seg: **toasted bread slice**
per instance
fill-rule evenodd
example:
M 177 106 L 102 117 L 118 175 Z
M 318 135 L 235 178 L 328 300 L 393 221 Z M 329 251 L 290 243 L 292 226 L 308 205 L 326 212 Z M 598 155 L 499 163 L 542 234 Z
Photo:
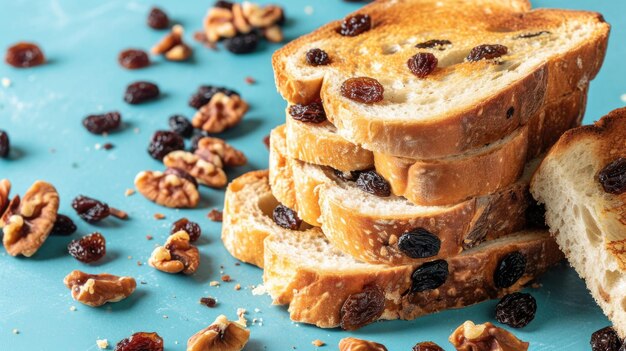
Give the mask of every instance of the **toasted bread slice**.
M 381 0 L 364 7 L 355 13 L 370 16 L 372 28 L 357 36 L 343 36 L 337 32 L 342 21 L 333 22 L 288 44 L 274 54 L 273 64 L 277 89 L 290 103 L 308 103 L 321 97 L 329 118 L 343 137 L 370 150 L 390 155 L 421 159 L 429 159 L 461 154 L 469 150 L 497 141 L 527 122 L 546 100 L 552 100 L 587 83 L 596 75 L 604 58 L 609 30 L 601 15 L 589 12 L 548 9 L 531 10 L 499 1 L 437 0 Z M 364 76 L 376 79 L 384 86 L 384 98 L 381 102 L 366 104 L 345 98 L 341 92 L 342 85 L 347 79 Z M 407 60 L 419 52 L 432 53 L 438 58 L 438 66 L 433 73 L 422 79 L 416 77 L 408 68 Z M 499 44 L 507 47 L 507 53 L 496 60 L 469 61 L 465 59 L 472 49 L 484 44 Z M 323 49 L 330 56 L 330 65 L 314 66 L 307 63 L 306 53 L 313 48 Z M 432 40 L 448 40 L 452 44 L 430 48 L 415 47 Z
M 482 243 L 522 229 L 526 224 L 525 212 L 530 202 L 528 183 L 536 162 L 530 165 L 521 180 L 496 193 L 472 199 L 448 206 L 417 206 L 400 197 L 392 196 L 384 198 L 369 194 L 357 188 L 354 182 L 342 180 L 330 169 L 286 158 L 284 154 L 286 148 L 283 126 L 272 130 L 270 153 L 270 182 L 274 196 L 284 205 L 296 210 L 303 220 L 313 225 L 321 227 L 335 247 L 363 262 L 390 264 L 409 264 L 423 262 L 434 258 L 451 256 Z M 418 228 L 423 228 L 439 238 L 441 245 L 437 255 L 429 258 L 413 258 L 400 248 L 399 242 L 405 233 Z
M 539 202 L 545 204 L 547 224 L 570 263 L 586 283 L 594 298 L 622 337 L 626 336 L 626 134 L 626 108 L 621 108 L 610 113 L 594 124 L 571 130 L 564 134 L 547 155 L 532 178 L 531 192 Z
M 292 320 L 327 328 L 340 326 L 344 328 L 354 329 L 377 320 L 394 319 L 413 319 L 423 315 L 453 308 L 458 308 L 474 304 L 490 298 L 496 298 L 520 289 L 562 258 L 561 252 L 546 231 L 525 231 L 481 245 L 458 256 L 446 258 L 447 274 L 441 286 L 412 293 L 418 286 L 412 284 L 412 275 L 422 266 L 416 265 L 392 266 L 361 263 L 335 249 L 318 227 L 301 230 L 288 230 L 274 223 L 270 215 L 278 202 L 273 198 L 269 187 L 267 171 L 257 171 L 246 174 L 234 180 L 227 189 L 222 238 L 227 249 L 238 259 L 264 267 L 264 286 L 276 304 L 289 304 L 289 312 Z M 511 254 L 522 254 L 526 261 L 524 274 L 510 286 L 505 288 L 498 288 L 494 280 L 496 268 L 504 258 Z M 360 301 L 366 295 L 364 303 L 372 309 L 370 318 L 363 318 L 359 309 L 347 311 L 346 301 Z M 356 314 L 362 320 L 355 324 L 349 314 Z

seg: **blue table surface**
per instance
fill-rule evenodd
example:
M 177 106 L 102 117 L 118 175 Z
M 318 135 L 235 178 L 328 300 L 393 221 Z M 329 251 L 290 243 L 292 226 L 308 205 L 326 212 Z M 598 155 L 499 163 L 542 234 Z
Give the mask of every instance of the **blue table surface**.
M 35 179 L 44 179 L 56 185 L 62 199 L 60 212 L 70 215 L 78 225 L 78 232 L 71 237 L 50 237 L 34 258 L 14 258 L 0 252 L 0 351 L 73 350 L 97 350 L 96 339 L 108 339 L 111 345 L 136 331 L 156 331 L 164 338 L 166 351 L 185 350 L 187 338 L 212 322 L 219 313 L 236 320 L 236 308 L 247 308 L 249 317 L 263 321 L 250 327 L 252 336 L 246 350 L 315 350 L 311 342 L 317 338 L 328 344 L 320 349 L 334 349 L 341 338 L 352 336 L 383 342 L 391 350 L 409 350 L 417 341 L 432 340 L 451 351 L 447 338 L 454 328 L 469 318 L 477 322 L 493 321 L 495 300 L 460 310 L 444 312 L 415 320 L 376 323 L 355 332 L 321 329 L 291 322 L 284 306 L 272 306 L 269 296 L 252 296 L 251 287 L 262 282 L 262 270 L 244 264 L 238 266 L 219 241 L 220 225 L 205 218 L 209 209 L 222 207 L 224 192 L 201 188 L 202 200 L 198 209 L 179 211 L 156 206 L 139 195 L 125 197 L 125 189 L 133 187 L 134 175 L 145 169 L 162 169 L 162 165 L 145 154 L 148 141 L 154 130 L 167 129 L 167 117 L 176 113 L 192 116 L 193 110 L 187 106 L 187 98 L 201 84 L 223 85 L 237 89 L 252 107 L 242 124 L 222 135 L 248 155 L 250 164 L 230 173 L 231 178 L 250 170 L 268 167 L 268 153 L 261 141 L 271 128 L 283 122 L 285 103 L 275 90 L 269 57 L 280 45 L 264 44 L 262 50 L 250 55 L 236 56 L 224 50 L 210 51 L 192 40 L 190 35 L 201 27 L 202 20 L 211 1 L 109 1 L 2 0 L 0 7 L 0 49 L 22 40 L 39 42 L 50 61 L 42 67 L 20 70 L 0 63 L 0 78 L 10 78 L 10 87 L 0 87 L 0 128 L 9 131 L 14 150 L 9 160 L 0 160 L 0 178 L 8 178 L 14 183 L 14 193 L 23 193 Z M 587 350 L 591 332 L 609 324 L 574 271 L 563 264 L 541 278 L 542 288 L 532 291 L 538 302 L 537 318 L 527 327 L 514 333 L 531 343 L 531 350 Z M 620 97 L 626 92 L 626 44 L 626 1 L 543 0 L 535 2 L 535 6 L 586 9 L 601 12 L 613 27 L 605 66 L 591 85 L 585 123 L 589 123 L 625 103 Z M 163 34 L 144 25 L 147 12 L 154 3 L 163 7 L 175 21 L 183 24 L 196 53 L 189 63 L 173 63 L 157 58 L 150 68 L 133 71 L 122 69 L 115 60 L 120 50 L 130 47 L 149 49 Z M 155 244 L 164 243 L 171 222 L 183 216 L 199 222 L 205 232 L 198 245 L 203 259 L 199 272 L 191 277 L 161 273 L 145 264 Z M 128 300 L 92 309 L 73 300 L 61 280 L 72 269 L 132 276 L 143 283 Z M 340 18 L 360 5 L 335 0 L 282 0 L 289 18 L 285 29 L 286 39 L 293 39 L 333 19 Z M 70 206 L 72 197 L 85 193 L 129 212 L 129 221 L 110 219 L 95 227 L 79 220 Z M 107 237 L 107 257 L 97 265 L 84 265 L 67 255 L 66 244 L 73 238 L 98 230 Z M 84 115 L 107 110 L 121 110 L 126 127 L 107 137 L 88 134 L 80 124 Z M 150 80 L 158 83 L 164 94 L 158 101 L 136 106 L 125 104 L 121 97 L 127 83 L 137 80 Z M 212 310 L 197 303 L 202 296 L 215 296 L 220 304 Z M 235 280 L 212 288 L 208 282 L 221 279 L 222 271 Z M 116 146 L 111 151 L 99 150 L 95 145 L 110 142 Z M 246 76 L 255 77 L 256 85 L 245 84 Z M 153 219 L 155 212 L 168 216 L 163 221 Z M 235 283 L 243 287 L 235 292 Z

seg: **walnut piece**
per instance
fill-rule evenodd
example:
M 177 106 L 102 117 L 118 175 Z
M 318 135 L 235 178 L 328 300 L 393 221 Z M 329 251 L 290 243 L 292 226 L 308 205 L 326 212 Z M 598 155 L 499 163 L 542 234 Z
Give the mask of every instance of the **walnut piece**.
M 200 262 L 200 258 L 198 249 L 190 243 L 190 238 L 187 232 L 183 231 L 179 231 L 169 236 L 164 246 L 160 246 L 154 249 L 148 261 L 149 265 L 163 272 L 175 274 L 181 272 L 188 275 L 194 273 L 197 269 Z
M 224 315 L 220 315 L 211 325 L 206 328 L 201 330 L 189 338 L 187 344 L 187 351 L 238 351 L 242 350 L 248 341 L 250 336 L 250 331 L 242 326 L 237 322 L 229 321 Z
M 213 7 L 208 12 L 204 22 L 204 28 L 206 39 L 210 42 L 216 42 L 223 38 L 229 38 L 234 37 L 237 33 L 237 29 L 235 28 L 233 12 L 229 9 Z
M 252 26 L 259 28 L 265 28 L 276 24 L 282 21 L 284 17 L 284 13 L 281 7 L 274 5 L 261 6 L 257 4 L 245 1 L 242 4 L 243 15 Z
M 263 29 L 263 34 L 266 39 L 271 42 L 275 43 L 279 43 L 283 41 L 284 37 L 282 30 L 279 25 L 274 25 Z
M 19 254 L 28 257 L 32 256 L 44 243 L 51 231 L 56 220 L 59 204 L 59 196 L 53 185 L 43 181 L 36 181 L 28 190 L 22 199 L 18 196 L 13 197 L 6 210 L 0 219 L 0 228 L 3 228 L 3 243 L 6 250 L 11 256 L 16 256 Z
M 198 140 L 197 149 L 195 153 L 200 156 L 203 157 L 208 154 L 217 155 L 224 165 L 229 167 L 244 166 L 247 162 L 247 157 L 239 150 L 226 143 L 223 139 L 210 137 L 204 137 Z
M 171 152 L 164 157 L 163 162 L 166 166 L 181 169 L 185 171 L 195 178 L 200 183 L 210 187 L 221 188 L 227 185 L 227 176 L 221 167 L 211 162 L 204 159 L 197 155 L 190 152 L 180 150 Z
M 449 340 L 454 346 L 457 351 L 524 351 L 528 350 L 529 344 L 518 339 L 511 333 L 494 325 L 489 322 L 480 325 L 476 325 L 471 321 L 467 321 L 460 326 L 450 335 Z
M 6 209 L 10 201 L 9 198 L 11 188 L 11 184 L 9 180 L 5 179 L 1 179 L 0 182 L 0 218 Z
M 138 191 L 146 198 L 160 205 L 172 208 L 191 208 L 196 207 L 199 201 L 199 194 L 195 185 L 189 180 L 174 174 L 167 174 L 157 171 L 142 171 L 135 177 L 135 185 Z
M 210 133 L 219 133 L 238 124 L 248 110 L 248 104 L 237 94 L 229 96 L 222 93 L 217 93 L 212 97 L 210 101 L 199 109 L 194 116 L 192 120 L 193 126 Z
M 97 307 L 109 302 L 118 302 L 130 296 L 136 290 L 136 282 L 134 278 L 126 276 L 122 277 L 104 273 L 102 274 L 90 274 L 82 272 L 78 270 L 74 270 L 64 278 L 64 283 L 71 291 L 73 299 L 89 306 Z
M 387 348 L 383 345 L 375 342 L 369 341 L 364 340 L 351 337 L 343 338 L 339 343 L 339 351 L 387 351 Z
M 249 24 L 244 15 L 242 5 L 238 3 L 234 3 L 232 9 L 233 23 L 238 33 L 248 33 L 252 30 L 252 26 Z
M 151 52 L 156 55 L 164 55 L 166 59 L 173 61 L 183 61 L 188 59 L 192 54 L 192 49 L 183 40 L 184 28 L 179 25 L 175 25 L 170 32 L 163 38 L 156 45 L 152 47 Z

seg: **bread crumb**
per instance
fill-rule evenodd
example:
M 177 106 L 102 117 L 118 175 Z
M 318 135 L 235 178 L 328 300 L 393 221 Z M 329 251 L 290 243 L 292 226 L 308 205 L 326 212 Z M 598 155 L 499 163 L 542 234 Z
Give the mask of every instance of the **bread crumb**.
M 223 218 L 223 212 L 216 209 L 212 209 L 207 215 L 207 216 L 211 221 L 218 222 L 222 222 Z
M 12 83 L 10 79 L 6 77 L 4 77 L 1 79 L 1 83 L 4 88 L 6 88 L 10 87 Z
M 245 327 L 247 326 L 247 320 L 245 316 L 246 312 L 247 313 L 246 309 L 243 308 L 239 308 L 237 309 L 238 323 Z
M 313 6 L 308 5 L 304 7 L 304 13 L 307 15 L 312 15 L 314 13 L 314 9 Z
M 245 82 L 250 85 L 252 85 L 256 83 L 256 81 L 253 77 L 249 76 L 248 76 L 246 77 L 245 78 Z
M 96 339 L 96 344 L 99 349 L 107 349 L 109 345 L 107 339 L 98 339 L 97 341 Z
M 126 189 L 125 193 L 124 193 L 127 197 L 135 194 L 135 190 L 133 189 L 127 188 L 129 189 Z
M 166 319 L 170 318 L 166 315 L 163 315 L 164 320 L 165 319 Z
M 620 98 L 622 102 L 626 103 L 626 93 L 624 94 L 622 94 Z
M 259 313 L 262 311 L 258 308 L 255 308 L 254 311 L 255 313 Z
M 16 335 L 19 334 L 20 334 L 20 331 L 18 329 L 14 329 L 13 328 L 12 333 Z
M 163 214 L 159 213 L 155 213 L 154 216 L 155 219 L 157 220 L 161 220 L 166 218 L 167 217 Z
M 217 281 L 212 281 L 208 284 L 211 286 L 218 286 L 221 284 Z
M 253 288 L 252 293 L 252 295 L 256 296 L 265 295 L 267 292 L 265 286 L 261 284 Z
M 222 281 L 225 282 L 230 282 L 232 280 L 230 276 L 228 275 L 223 275 L 221 278 Z
M 71 311 L 75 311 L 78 309 L 76 307 L 72 305 L 72 306 L 69 307 L 69 310 Z
M 325 343 L 318 339 L 317 339 L 313 341 L 312 340 L 312 344 L 317 347 L 320 347 L 325 345 Z
M 234 288 L 234 290 L 238 291 L 241 290 L 241 286 L 240 284 L 236 284 Z

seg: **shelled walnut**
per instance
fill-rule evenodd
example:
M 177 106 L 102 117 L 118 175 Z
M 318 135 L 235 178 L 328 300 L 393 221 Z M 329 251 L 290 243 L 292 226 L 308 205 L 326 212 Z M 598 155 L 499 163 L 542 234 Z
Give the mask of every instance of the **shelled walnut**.
M 78 270 L 74 270 L 64 278 L 64 283 L 71 291 L 73 299 L 89 306 L 97 307 L 109 302 L 118 302 L 130 296 L 136 290 L 136 282 L 134 278 L 125 276 L 122 277 L 105 273 L 101 274 L 90 274 L 82 272 Z
M 250 336 L 250 331 L 236 322 L 229 321 L 224 315 L 220 315 L 211 325 L 206 328 L 201 330 L 189 338 L 187 344 L 187 351 L 241 351 L 247 343 Z
M 163 160 L 166 167 L 171 167 L 181 169 L 185 171 L 195 178 L 196 178 L 199 183 L 212 187 L 221 188 L 227 184 L 227 176 L 221 167 L 193 153 L 185 151 L 173 151 L 166 155 Z
M 1 217 L 8 205 L 10 201 L 9 198 L 11 188 L 11 184 L 9 180 L 7 179 L 1 179 L 0 182 L 0 217 Z
M 190 236 L 184 231 L 180 231 L 171 235 L 167 240 L 164 246 L 160 246 L 154 249 L 148 261 L 149 265 L 163 272 L 175 274 L 181 272 L 188 275 L 194 273 L 197 269 L 200 262 L 200 258 L 198 249 L 190 243 Z
M 3 243 L 6 251 L 12 256 L 22 255 L 28 257 L 32 256 L 44 243 L 51 231 L 55 223 L 59 206 L 59 196 L 53 185 L 43 181 L 36 181 L 28 190 L 22 199 L 16 195 L 11 201 L 0 219 L 0 227 L 4 230 Z
M 136 177 L 134 182 L 137 189 L 144 197 L 160 205 L 173 208 L 191 208 L 196 207 L 199 201 L 199 194 L 196 186 L 193 181 L 177 174 L 169 174 L 157 171 L 142 171 Z
M 184 31 L 183 27 L 179 25 L 175 25 L 170 32 L 155 45 L 151 50 L 152 53 L 158 55 L 164 55 L 167 60 L 174 61 L 183 61 L 188 59 L 192 54 L 192 49 L 183 40 L 183 35 Z
M 229 96 L 220 92 L 214 95 L 209 102 L 198 110 L 192 119 L 192 123 L 195 128 L 199 128 L 210 133 L 219 133 L 236 125 L 240 122 L 250 106 L 238 95 L 233 95 Z
M 220 159 L 223 162 L 224 166 L 233 167 L 245 165 L 247 162 L 246 156 L 239 150 L 238 150 L 227 143 L 222 139 L 210 137 L 204 137 L 198 140 L 196 154 L 202 157 L 208 154 L 218 155 Z
M 489 322 L 480 325 L 476 325 L 471 321 L 467 321 L 460 326 L 450 335 L 449 340 L 455 347 L 457 351 L 524 351 L 528 350 L 529 344 L 518 339 L 511 333 L 503 329 L 497 327 Z
M 387 349 L 384 345 L 374 342 L 355 338 L 351 337 L 343 338 L 339 343 L 339 351 L 387 351 Z
M 211 42 L 217 42 L 221 38 L 229 38 L 233 37 L 238 33 L 233 22 L 234 17 L 232 11 L 228 9 L 219 7 L 212 7 L 208 12 L 205 18 L 204 23 L 205 34 L 208 41 Z

